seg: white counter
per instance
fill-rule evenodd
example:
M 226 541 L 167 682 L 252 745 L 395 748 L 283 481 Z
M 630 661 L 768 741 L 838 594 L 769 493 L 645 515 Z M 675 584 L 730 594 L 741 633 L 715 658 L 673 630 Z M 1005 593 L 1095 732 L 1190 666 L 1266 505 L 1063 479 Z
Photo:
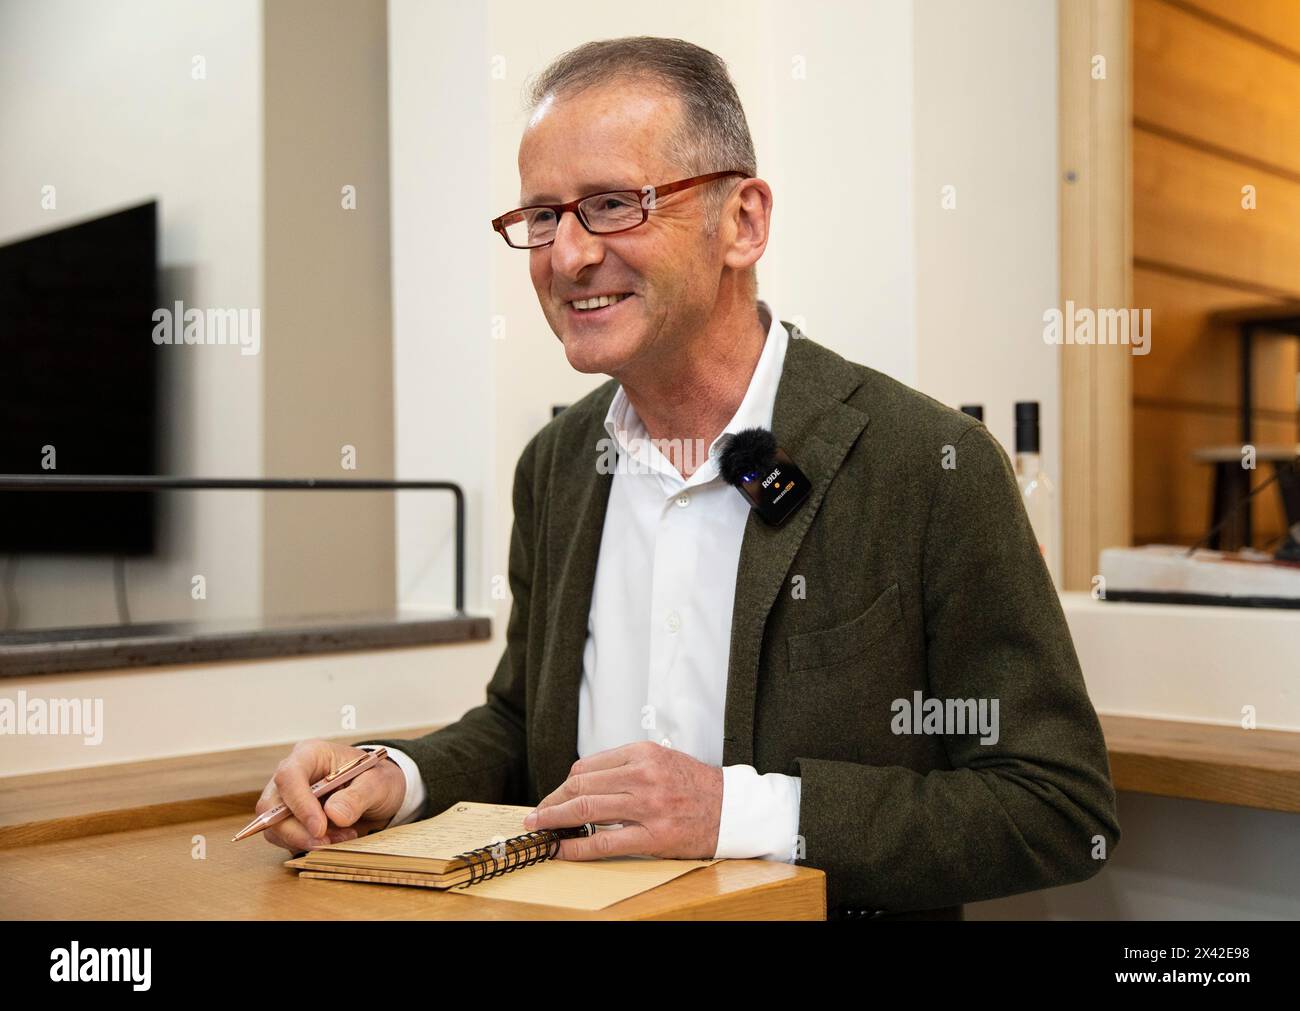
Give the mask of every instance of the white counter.
M 1300 730 L 1300 611 L 1289 610 L 1107 602 L 1092 599 L 1089 593 L 1068 592 L 1061 595 L 1091 699 L 1100 713 L 1240 725 L 1244 706 L 1254 706 L 1257 726 L 1262 729 Z

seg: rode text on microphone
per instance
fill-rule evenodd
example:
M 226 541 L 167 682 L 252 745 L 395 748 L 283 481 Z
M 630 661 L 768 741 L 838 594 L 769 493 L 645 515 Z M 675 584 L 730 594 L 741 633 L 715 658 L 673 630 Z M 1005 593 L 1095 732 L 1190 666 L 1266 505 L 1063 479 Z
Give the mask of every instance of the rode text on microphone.
M 719 471 L 725 481 L 737 488 L 768 526 L 781 526 L 805 500 L 811 491 L 811 482 L 778 445 L 772 432 L 761 428 L 750 428 L 730 436 L 719 458 Z

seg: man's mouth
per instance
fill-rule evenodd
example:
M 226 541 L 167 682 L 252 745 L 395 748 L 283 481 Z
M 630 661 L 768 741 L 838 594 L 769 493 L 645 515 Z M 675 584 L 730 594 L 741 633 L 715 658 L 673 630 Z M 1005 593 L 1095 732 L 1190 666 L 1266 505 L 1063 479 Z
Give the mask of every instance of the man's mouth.
M 566 304 L 571 314 L 578 317 L 591 318 L 599 318 L 610 314 L 616 306 L 630 298 L 633 293 L 626 292 L 600 295 L 592 297 L 573 300 Z

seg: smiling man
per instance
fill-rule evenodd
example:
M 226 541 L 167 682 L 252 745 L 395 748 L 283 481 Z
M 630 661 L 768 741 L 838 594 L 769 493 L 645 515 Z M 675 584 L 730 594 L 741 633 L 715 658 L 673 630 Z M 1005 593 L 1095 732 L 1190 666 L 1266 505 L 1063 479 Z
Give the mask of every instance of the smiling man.
M 537 79 L 519 153 L 520 205 L 492 225 L 527 264 L 540 306 L 573 369 L 613 377 L 548 424 L 526 447 L 516 469 L 509 574 L 513 600 L 505 650 L 482 704 L 451 725 L 416 741 L 383 741 L 394 757 L 318 804 L 307 785 L 357 750 L 314 740 L 298 745 L 266 786 L 259 812 L 284 798 L 296 815 L 265 835 L 295 851 L 441 811 L 459 799 L 538 805 L 530 828 L 602 823 L 608 829 L 561 844 L 565 860 L 640 853 L 665 857 L 762 857 L 824 868 L 831 915 L 961 917 L 961 903 L 1077 881 L 1098 872 L 1119 838 L 1106 751 L 1063 616 L 1004 453 L 981 424 L 812 341 L 758 300 L 755 267 L 768 243 L 773 196 L 758 172 L 746 119 L 722 60 L 682 40 L 631 38 L 588 43 L 562 56 Z M 718 455 L 730 434 L 767 428 L 813 484 L 808 498 L 784 525 L 768 527 L 719 475 Z

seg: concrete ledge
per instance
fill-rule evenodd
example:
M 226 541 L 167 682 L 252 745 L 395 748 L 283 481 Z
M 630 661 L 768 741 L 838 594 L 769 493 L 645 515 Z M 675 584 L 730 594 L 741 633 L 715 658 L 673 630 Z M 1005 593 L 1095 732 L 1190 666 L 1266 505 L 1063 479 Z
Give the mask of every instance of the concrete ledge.
M 490 618 L 445 613 L 409 612 L 314 616 L 266 621 L 182 622 L 25 630 L 0 633 L 0 677 L 266 658 L 491 639 Z

